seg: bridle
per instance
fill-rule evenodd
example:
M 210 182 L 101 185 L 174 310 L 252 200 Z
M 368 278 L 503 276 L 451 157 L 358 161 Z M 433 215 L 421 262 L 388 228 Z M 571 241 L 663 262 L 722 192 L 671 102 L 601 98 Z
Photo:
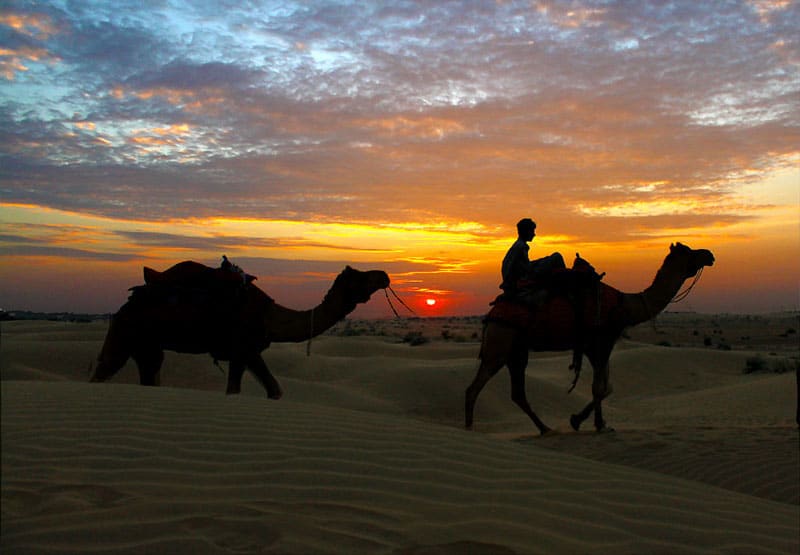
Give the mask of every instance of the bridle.
M 699 270 L 697 271 L 691 284 L 682 291 L 676 294 L 670 302 L 672 304 L 681 302 L 688 296 L 699 281 L 699 280 L 702 275 L 705 266 L 701 266 Z
M 387 286 L 384 290 L 387 301 L 390 307 L 397 318 L 401 318 L 398 312 L 395 308 L 389 295 L 390 290 L 392 294 L 400 304 L 408 310 L 412 315 L 416 316 L 415 311 L 406 304 L 397 294 L 391 287 L 392 286 Z

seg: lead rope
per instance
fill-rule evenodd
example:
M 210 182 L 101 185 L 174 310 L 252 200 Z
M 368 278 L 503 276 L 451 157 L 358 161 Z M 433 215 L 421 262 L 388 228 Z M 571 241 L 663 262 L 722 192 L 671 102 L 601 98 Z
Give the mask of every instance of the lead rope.
M 670 302 L 673 303 L 677 303 L 683 301 L 687 297 L 698 282 L 703 272 L 704 268 L 705 267 L 701 267 L 695 276 L 693 281 L 684 291 L 677 294 Z
M 669 303 L 670 304 L 675 304 L 685 300 L 699 281 L 702 275 L 704 268 L 702 265 L 696 274 L 692 282 L 687 288 L 675 295 Z M 654 314 L 651 322 L 654 332 L 657 332 L 656 321 L 658 314 Z M 640 296 L 645 307 L 646 312 L 649 312 L 649 306 L 644 296 L 641 293 Z
M 308 358 L 311 354 L 311 345 L 313 336 L 314 326 L 314 308 L 312 308 L 310 312 L 310 331 L 306 352 Z
M 397 318 L 400 318 L 400 316 L 393 304 L 389 295 L 388 291 L 391 291 L 396 300 L 412 314 L 416 316 L 415 311 L 408 306 L 397 294 L 390 286 L 384 290 L 387 301 L 390 307 Z

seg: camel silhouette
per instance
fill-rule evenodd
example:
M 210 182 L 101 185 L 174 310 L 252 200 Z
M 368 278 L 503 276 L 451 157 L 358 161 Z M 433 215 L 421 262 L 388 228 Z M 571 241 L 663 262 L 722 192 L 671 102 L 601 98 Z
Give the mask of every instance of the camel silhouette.
M 714 255 L 709 250 L 695 250 L 679 243 L 670 246 L 670 250 L 650 287 L 637 294 L 624 293 L 603 283 L 597 283 L 597 294 L 587 297 L 579 326 L 575 325 L 579 317 L 567 298 L 560 296 L 550 299 L 539 309 L 528 313 L 525 324 L 519 325 L 487 318 L 480 353 L 481 362 L 477 374 L 465 392 L 465 426 L 471 428 L 473 423 L 474 408 L 478 395 L 489 380 L 504 366 L 508 367 L 511 379 L 512 399 L 530 418 L 542 434 L 550 431 L 531 408 L 525 392 L 525 375 L 529 351 L 559 351 L 576 349 L 586 355 L 593 369 L 592 399 L 580 413 L 572 415 L 569 422 L 576 431 L 594 410 L 594 424 L 598 431 L 610 430 L 602 417 L 602 402 L 612 391 L 609 379 L 609 357 L 624 328 L 650 320 L 663 310 L 677 294 L 684 281 L 696 275 L 705 266 L 713 266 Z M 576 337 L 582 337 L 581 345 L 576 345 Z
M 161 273 L 145 267 L 146 285 L 135 287 L 129 299 L 112 318 L 106 338 L 90 381 L 101 382 L 110 379 L 132 357 L 137 365 L 142 385 L 159 385 L 164 350 L 186 353 L 208 353 L 216 360 L 229 361 L 226 394 L 240 393 L 244 370 L 249 369 L 265 389 L 271 399 L 282 397 L 282 389 L 262 359 L 261 352 L 273 342 L 301 342 L 321 334 L 356 308 L 357 304 L 366 302 L 375 291 L 389 287 L 389 276 L 381 270 L 359 271 L 348 266 L 340 273 L 321 303 L 311 310 L 297 311 L 281 306 L 252 283 L 254 277 L 243 273 L 211 268 L 193 261 L 184 261 Z

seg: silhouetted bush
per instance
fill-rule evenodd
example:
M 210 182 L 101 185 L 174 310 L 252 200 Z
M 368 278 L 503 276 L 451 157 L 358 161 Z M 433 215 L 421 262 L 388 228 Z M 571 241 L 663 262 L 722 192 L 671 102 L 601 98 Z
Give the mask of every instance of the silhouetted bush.
M 768 366 L 767 362 L 762 356 L 756 355 L 747 359 L 744 371 L 745 374 L 748 374 L 756 372 L 763 372 L 767 370 Z
M 419 331 L 409 331 L 403 338 L 403 342 L 407 343 L 411 346 L 417 346 L 425 344 L 430 341 Z

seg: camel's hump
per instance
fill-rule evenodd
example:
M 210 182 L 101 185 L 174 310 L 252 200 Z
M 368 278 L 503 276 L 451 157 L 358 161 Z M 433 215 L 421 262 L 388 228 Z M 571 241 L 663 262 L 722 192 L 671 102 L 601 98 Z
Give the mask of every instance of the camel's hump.
M 195 280 L 199 278 L 208 278 L 209 275 L 214 273 L 214 269 L 197 262 L 191 261 L 184 261 L 173 266 L 162 272 L 145 266 L 143 269 L 144 279 L 146 284 L 150 284 L 159 282 L 182 283 Z
M 153 282 L 158 281 L 162 274 L 163 273 L 153 269 L 145 266 L 143 269 L 144 280 L 146 284 L 152 283 Z

